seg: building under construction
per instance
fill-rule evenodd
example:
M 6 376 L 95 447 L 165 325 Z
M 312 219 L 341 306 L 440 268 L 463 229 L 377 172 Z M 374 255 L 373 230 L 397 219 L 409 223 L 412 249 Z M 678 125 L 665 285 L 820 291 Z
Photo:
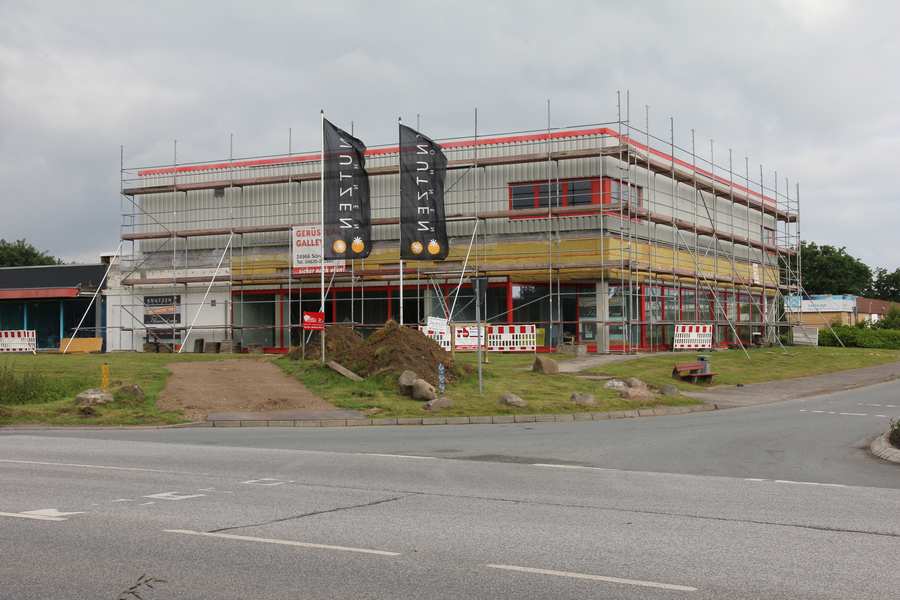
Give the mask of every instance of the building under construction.
M 687 149 L 675 144 L 673 123 L 661 137 L 650 133 L 645 112 L 641 128 L 625 115 L 609 123 L 504 134 L 479 135 L 439 141 L 449 159 L 445 203 L 451 252 L 444 262 L 403 262 L 402 313 L 405 325 L 421 324 L 431 315 L 469 324 L 476 320 L 471 278 L 478 276 L 489 280 L 481 319 L 491 324 L 535 323 L 539 351 L 579 345 L 589 352 L 659 351 L 671 348 L 675 323 L 714 324 L 714 345 L 722 347 L 776 343 L 789 324 L 783 298 L 800 290 L 799 188 L 772 174 L 752 173 L 745 159 L 737 167 L 730 151 L 718 151 L 710 141 L 699 153 L 692 138 Z M 107 290 L 107 349 L 183 348 L 191 352 L 216 343 L 234 349 L 284 350 L 300 342 L 302 311 L 320 310 L 320 276 L 317 269 L 292 270 L 291 227 L 320 224 L 319 151 L 247 159 L 228 158 L 217 162 L 122 169 L 122 244 Z M 398 147 L 370 147 L 366 155 L 371 191 L 373 249 L 369 257 L 326 270 L 325 322 L 349 324 L 365 332 L 401 316 Z

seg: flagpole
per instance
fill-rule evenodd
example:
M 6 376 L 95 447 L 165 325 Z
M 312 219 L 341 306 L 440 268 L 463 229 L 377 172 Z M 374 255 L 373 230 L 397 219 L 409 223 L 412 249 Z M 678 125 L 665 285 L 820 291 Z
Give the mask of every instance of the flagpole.
M 400 262 L 399 261 L 400 269 L 399 283 L 400 297 L 400 308 L 399 312 L 400 320 L 400 325 L 404 326 L 404 271 L 402 255 L 403 251 L 402 230 L 403 225 L 401 217 L 399 232 Z M 398 116 L 398 166 L 400 198 L 401 212 L 402 214 L 402 161 L 401 157 L 402 153 L 402 136 L 399 129 L 402 122 L 402 118 Z
M 320 249 L 320 293 L 321 297 L 320 310 L 324 316 L 325 308 L 325 269 L 324 265 L 325 245 L 326 240 L 325 231 L 324 215 L 325 211 L 324 205 L 325 199 L 325 177 L 324 173 L 325 163 L 325 137 L 324 126 L 325 120 L 324 113 L 324 109 L 320 110 L 321 122 L 321 139 L 320 170 L 320 225 L 321 223 L 320 235 L 322 243 Z M 321 363 L 325 364 L 325 327 L 323 318 L 323 328 L 320 335 L 321 345 Z

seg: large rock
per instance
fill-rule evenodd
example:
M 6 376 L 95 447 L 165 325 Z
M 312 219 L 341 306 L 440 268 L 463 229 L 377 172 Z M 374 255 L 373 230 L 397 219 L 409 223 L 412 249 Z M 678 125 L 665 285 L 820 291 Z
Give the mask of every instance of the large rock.
M 625 379 L 625 383 L 629 388 L 638 389 L 643 389 L 645 390 L 649 388 L 646 383 L 639 379 L 634 377 L 630 377 Z
M 664 396 L 679 396 L 680 392 L 678 388 L 671 384 L 665 384 L 660 389 L 660 393 Z
M 80 407 L 101 405 L 113 402 L 113 396 L 108 392 L 98 389 L 92 388 L 81 393 L 76 396 L 76 402 Z
M 620 392 L 621 397 L 624 399 L 636 401 L 646 401 L 654 399 L 654 395 L 648 388 L 628 387 Z
M 555 374 L 559 373 L 559 367 L 557 361 L 541 355 L 537 355 L 533 364 L 532 371 L 534 372 L 546 374 Z
M 417 400 L 424 400 L 428 401 L 436 399 L 437 395 L 434 386 L 423 379 L 419 378 L 414 381 L 412 388 L 412 397 Z
M 113 395 L 119 402 L 134 406 L 143 404 L 145 400 L 145 394 L 141 387 L 136 384 L 130 384 L 128 385 L 121 385 L 115 389 Z
M 623 381 L 618 379 L 611 379 L 604 384 L 605 389 L 611 389 L 621 391 L 627 388 L 627 384 Z
M 452 400 L 446 397 L 441 397 L 434 399 L 427 402 L 423 405 L 423 408 L 430 411 L 443 409 L 452 407 L 453 405 Z
M 414 384 L 419 377 L 416 373 L 410 370 L 404 370 L 399 377 L 398 382 L 401 392 L 407 395 L 412 395 L 413 387 Z
M 527 402 L 520 397 L 510 392 L 507 392 L 502 395 L 500 399 L 500 403 L 506 405 L 521 408 L 527 407 Z
M 596 402 L 595 398 L 593 394 L 577 392 L 573 392 L 570 397 L 570 401 L 580 406 L 595 406 Z

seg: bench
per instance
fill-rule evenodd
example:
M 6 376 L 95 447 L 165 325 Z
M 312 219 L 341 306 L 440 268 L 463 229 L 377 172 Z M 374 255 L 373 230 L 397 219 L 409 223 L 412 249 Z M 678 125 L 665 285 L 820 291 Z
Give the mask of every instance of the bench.
M 693 383 L 698 383 L 698 381 L 706 382 L 710 382 L 715 373 L 711 372 L 704 372 L 706 365 L 700 361 L 695 363 L 685 363 L 675 364 L 672 372 L 672 376 Z

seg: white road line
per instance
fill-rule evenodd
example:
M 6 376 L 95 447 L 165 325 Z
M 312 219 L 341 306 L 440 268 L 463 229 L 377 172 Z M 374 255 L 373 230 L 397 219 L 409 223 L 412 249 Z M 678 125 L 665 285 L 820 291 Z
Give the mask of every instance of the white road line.
M 197 473 L 190 473 L 147 468 L 110 466 L 86 464 L 35 461 L 23 460 L 0 459 L 0 463 L 37 465 L 46 466 L 74 467 L 79 468 L 86 468 L 104 470 L 128 471 L 191 475 L 204 475 Z
M 140 506 L 144 506 L 156 504 L 155 503 L 154 501 L 148 501 L 150 502 L 145 502 L 140 504 Z
M 135 500 L 134 499 L 124 498 L 121 498 L 117 499 L 110 501 L 114 503 L 131 502 Z
M 842 412 L 838 414 L 840 415 L 847 416 L 870 416 L 866 413 L 856 413 Z
M 231 540 L 273 544 L 314 549 L 318 549 L 388 556 L 400 556 L 400 553 L 379 550 L 320 544 L 299 542 L 290 540 L 264 538 L 221 533 L 211 533 L 189 530 L 168 530 L 164 530 L 164 532 L 224 539 Z
M 745 478 L 745 481 L 758 482 L 762 482 L 767 481 L 766 479 L 758 478 Z
M 380 457 L 401 458 L 414 459 L 429 460 L 433 460 L 437 457 L 428 456 L 406 455 L 397 454 L 375 453 L 356 453 L 357 455 L 366 456 Z
M 202 497 L 207 496 L 204 494 L 182 494 L 177 491 L 172 491 L 170 492 L 166 492 L 143 496 L 144 498 L 153 499 L 157 499 L 173 501 L 177 501 Z
M 553 468 L 577 470 L 613 471 L 618 471 L 618 469 L 596 467 L 576 465 L 541 463 L 533 463 L 532 466 Z
M 817 410 L 810 411 L 818 414 L 822 414 L 826 412 L 827 411 Z
M 517 566 L 512 565 L 490 564 L 486 564 L 487 568 L 526 573 L 555 576 L 586 580 L 646 587 L 669 590 L 690 592 L 697 591 L 695 587 L 621 578 L 579 573 Z
M 843 488 L 848 486 L 841 484 L 827 483 L 809 482 L 802 481 L 784 480 L 774 480 L 775 483 L 789 484 L 804 485 L 816 486 L 831 487 L 836 487 Z
M 0 512 L 0 517 L 9 517 L 26 519 L 48 521 L 66 521 L 66 518 L 41 515 L 30 514 L 16 513 Z
M 876 417 L 883 418 L 889 418 L 888 415 L 884 415 L 878 414 L 880 415 L 875 415 Z
M 806 409 L 800 409 L 799 413 L 800 412 L 810 412 Z

